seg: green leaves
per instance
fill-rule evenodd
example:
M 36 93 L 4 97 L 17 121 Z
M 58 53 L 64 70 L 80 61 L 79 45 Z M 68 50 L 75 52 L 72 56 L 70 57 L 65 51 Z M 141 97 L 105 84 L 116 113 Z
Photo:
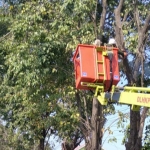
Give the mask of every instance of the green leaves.
M 62 14 L 57 9 L 58 15 L 55 11 L 54 3 L 49 3 L 48 6 L 46 1 L 43 2 L 42 6 L 35 2 L 28 2 L 21 5 L 22 8 L 12 21 L 10 28 L 10 32 L 12 33 L 11 39 L 5 40 L 2 51 L 6 50 L 8 55 L 5 55 L 5 64 L 7 67 L 0 89 L 1 89 L 1 106 L 4 106 L 1 112 L 3 119 L 7 121 L 7 126 L 9 126 L 12 130 L 15 129 L 30 136 L 31 139 L 42 139 L 48 132 L 51 127 L 55 129 L 60 129 L 60 135 L 62 135 L 61 133 L 64 129 L 61 130 L 60 122 L 65 118 L 66 120 L 64 128 L 69 130 L 63 136 L 67 136 L 72 132 L 74 132 L 75 124 L 79 120 L 72 118 L 70 121 L 70 116 L 74 113 L 74 109 L 69 110 L 68 107 L 64 108 L 59 100 L 63 96 L 62 93 L 63 89 L 65 91 L 68 85 L 73 79 L 69 78 L 70 74 L 72 78 L 72 64 L 70 60 L 71 56 L 69 51 L 68 53 L 65 48 L 67 44 L 66 41 L 70 41 L 70 39 L 66 38 L 71 33 L 67 30 L 71 28 L 69 23 L 73 25 L 69 17 L 68 22 L 61 22 L 57 19 L 59 14 L 61 19 Z M 68 95 L 68 99 L 64 102 L 67 104 L 68 100 L 72 95 Z M 41 134 L 43 130 L 45 130 L 45 134 Z M 72 122 L 74 123 L 74 127 L 72 126 Z
M 51 1 L 44 0 L 40 1 L 20 1 L 22 2 L 15 5 L 11 4 L 6 17 L 0 19 L 0 28 L 4 27 L 4 30 L 0 30 L 0 36 L 3 37 L 6 33 L 10 32 L 9 36 L 6 36 L 0 45 L 0 80 L 1 84 L 0 89 L 0 112 L 3 119 L 6 120 L 8 127 L 15 131 L 20 131 L 14 136 L 19 137 L 22 135 L 21 139 L 25 139 L 27 145 L 32 144 L 29 141 L 45 138 L 46 134 L 50 134 L 50 128 L 56 131 L 60 137 L 70 140 L 74 139 L 76 134 L 78 134 L 80 139 L 82 136 L 80 126 L 86 124 L 86 121 L 90 121 L 92 112 L 92 94 L 86 91 L 78 91 L 80 97 L 80 101 L 76 96 L 77 92 L 74 88 L 75 82 L 74 83 L 73 64 L 71 61 L 72 53 L 79 43 L 91 44 L 96 37 L 95 32 L 99 31 L 99 25 L 102 9 L 101 3 L 96 4 L 96 0 L 78 0 L 74 1 L 70 0 L 58 1 Z M 125 13 L 128 12 L 127 18 L 125 20 L 122 28 L 126 42 L 126 46 L 130 51 L 135 51 L 138 38 L 136 25 L 133 19 L 133 8 L 128 6 L 130 2 L 126 1 L 121 13 L 121 18 L 125 17 Z M 116 1 L 108 1 L 108 5 L 107 9 L 108 13 L 105 23 L 105 29 L 104 33 L 107 35 L 114 35 L 113 22 L 114 18 L 113 11 L 116 6 Z M 116 113 L 113 105 L 110 105 L 105 107 L 103 112 L 105 116 Z M 141 4 L 139 10 L 143 20 L 145 16 L 149 6 L 146 6 L 146 11 L 144 12 L 144 6 Z M 120 121 L 117 125 L 121 127 L 124 120 L 124 115 L 119 112 Z M 113 134 L 110 129 L 108 134 Z M 96 18 L 93 17 L 95 13 Z M 30 149 L 28 147 L 24 149 Z
M 149 140 L 150 136 L 150 125 L 147 125 L 146 127 L 144 139 L 144 144 L 142 150 L 148 150 L 150 148 L 150 144 Z

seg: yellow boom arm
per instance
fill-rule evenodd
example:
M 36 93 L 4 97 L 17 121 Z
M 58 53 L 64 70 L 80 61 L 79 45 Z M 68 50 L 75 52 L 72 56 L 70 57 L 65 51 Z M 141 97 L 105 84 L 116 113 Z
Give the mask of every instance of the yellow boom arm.
M 100 103 L 102 104 L 100 105 L 107 105 L 109 102 L 114 103 L 131 104 L 132 106 L 132 110 L 137 111 L 140 109 L 140 106 L 150 107 L 150 88 L 138 87 L 117 87 L 113 86 L 111 92 L 102 92 L 104 91 L 104 87 L 103 86 L 99 84 L 89 83 L 80 83 L 83 85 L 88 87 L 92 87 L 95 88 L 95 95 Z

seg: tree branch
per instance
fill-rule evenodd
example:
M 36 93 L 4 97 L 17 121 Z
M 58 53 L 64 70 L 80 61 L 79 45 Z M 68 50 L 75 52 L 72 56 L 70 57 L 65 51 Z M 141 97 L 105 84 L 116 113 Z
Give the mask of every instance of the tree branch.
M 137 0 L 135 0 L 134 3 L 134 19 L 136 23 L 138 31 L 139 33 L 140 29 L 140 21 L 139 12 L 137 6 Z
M 9 36 L 12 32 L 11 31 L 7 33 L 7 34 L 0 38 L 0 41 L 2 41 Z
M 97 28 L 96 24 L 97 20 L 97 10 L 98 0 L 96 0 L 96 4 L 95 11 L 93 19 L 94 23 L 95 33 L 96 38 L 98 38 L 97 35 Z
M 99 143 L 98 142 L 98 137 L 99 139 L 97 132 L 97 120 L 100 109 L 99 110 L 100 107 L 98 106 L 100 106 L 98 101 L 96 97 L 93 98 L 92 114 L 92 119 L 91 117 L 92 122 L 91 127 L 92 125 L 92 148 L 93 150 L 98 148 Z
M 149 108 L 145 107 L 144 106 L 141 116 L 140 125 L 140 129 L 138 135 L 138 137 L 142 138 L 143 130 L 146 117 L 147 113 Z
M 145 61 L 143 53 L 141 53 L 141 87 L 144 87 L 144 59 Z M 144 51 L 144 50 L 143 49 L 143 51 Z
M 118 7 L 114 10 L 115 16 L 115 31 L 116 35 L 115 40 L 116 38 L 117 45 L 119 49 L 125 49 L 124 38 L 122 29 L 122 25 L 120 13 L 121 10 L 123 5 L 123 0 L 120 0 Z M 126 57 L 123 61 L 124 68 L 129 84 L 132 84 L 134 81 L 131 68 L 130 67 L 127 59 Z M 125 20 L 128 14 L 125 15 L 123 20 Z
M 129 12 L 126 12 L 123 18 L 123 19 L 122 23 L 123 25 L 126 20 L 128 16 Z
M 136 145 L 135 145 L 134 149 L 138 150 L 139 148 L 141 150 L 141 144 L 142 146 L 141 142 L 142 144 L 142 138 L 143 130 L 144 126 L 147 113 L 148 109 L 149 108 L 144 107 L 142 112 L 140 122 L 138 134 L 138 137 L 136 141 Z
M 100 21 L 100 32 L 103 31 L 105 22 L 106 15 L 107 9 L 107 0 L 102 0 L 102 6 L 103 8 Z
M 120 29 L 122 27 L 121 23 L 121 19 L 120 12 L 123 5 L 123 2 L 125 1 L 121 0 L 120 1 L 118 7 L 114 10 L 116 23 Z
M 142 43 L 146 40 L 146 36 L 145 36 L 147 32 L 150 27 L 150 12 L 149 10 L 149 15 L 147 17 L 145 21 L 145 23 L 143 27 L 139 32 L 139 36 L 138 47 L 138 51 L 141 52 L 142 52 L 144 45 L 144 43 Z
M 84 101 L 84 105 L 85 111 L 86 121 L 89 127 L 90 127 L 89 119 L 87 111 L 87 105 L 85 97 L 83 97 Z
M 147 19 L 146 17 L 145 23 L 142 30 L 143 33 L 146 33 L 150 27 L 150 10 L 148 13 Z
M 120 12 L 123 5 L 123 0 L 120 0 L 118 7 L 114 10 L 115 18 L 116 23 L 115 21 L 115 27 L 116 39 L 117 45 L 119 49 L 124 49 L 124 38 L 122 30 L 122 26 Z

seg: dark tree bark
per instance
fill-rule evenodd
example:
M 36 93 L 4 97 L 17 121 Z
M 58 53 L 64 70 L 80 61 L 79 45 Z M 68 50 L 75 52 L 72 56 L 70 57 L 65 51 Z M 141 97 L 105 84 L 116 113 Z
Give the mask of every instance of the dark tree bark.
M 95 96 L 93 99 L 92 109 L 92 113 L 91 117 L 90 117 L 90 113 L 89 115 L 86 108 L 86 101 L 85 97 L 83 97 L 84 101 L 84 111 L 86 119 L 80 118 L 80 124 L 79 126 L 84 136 L 85 141 L 86 145 L 85 144 L 86 150 L 101 150 L 102 139 L 103 135 L 102 129 L 104 124 L 104 119 L 102 111 L 102 107 L 96 98 Z M 81 99 L 78 92 L 76 93 L 77 105 L 79 106 L 78 109 L 80 113 L 80 115 L 81 117 L 81 115 L 83 111 L 80 106 L 81 106 Z M 88 118 L 92 118 L 90 119 Z M 66 148 L 65 150 L 67 150 Z
M 40 139 L 40 142 L 38 150 L 44 150 L 44 139 Z
M 137 83 L 137 79 L 139 71 L 139 69 L 144 60 L 143 56 L 145 43 L 147 37 L 146 34 L 148 30 L 150 27 L 150 15 L 148 15 L 146 19 L 145 24 L 143 27 L 141 27 L 138 14 L 139 14 L 138 11 L 136 4 L 137 1 L 135 0 L 134 3 L 134 8 L 135 6 L 134 13 L 134 18 L 137 26 L 139 38 L 138 37 L 137 55 L 135 59 L 135 62 L 133 72 L 130 67 L 127 59 L 125 59 L 123 60 L 124 68 L 129 84 Z M 130 109 L 130 131 L 128 141 L 125 146 L 126 146 L 126 150 L 141 150 L 142 146 L 142 136 L 145 119 L 148 108 L 144 108 L 140 116 L 140 112 L 135 112 Z M 124 0 L 120 0 L 118 7 L 116 8 L 114 12 L 115 14 L 115 25 L 116 39 L 119 49 L 124 49 L 124 41 L 122 29 L 123 21 L 125 21 L 125 19 L 121 22 L 120 12 L 122 8 Z M 141 82 L 141 86 L 143 86 L 143 78 L 145 77 L 142 77 Z M 144 69 L 141 70 L 143 71 L 142 73 L 144 74 Z
M 79 127 L 81 131 L 84 136 L 84 138 L 86 145 L 85 143 L 86 150 L 91 150 L 91 137 L 90 139 L 91 131 L 91 126 L 89 118 L 89 116 L 85 118 L 87 119 L 83 119 L 82 116 L 83 109 L 81 107 L 81 99 L 79 93 L 80 92 L 76 92 L 76 98 L 77 102 L 78 110 L 80 114 L 80 120 Z M 85 110 L 85 115 L 89 115 L 87 113 L 86 107 Z M 85 101 L 86 101 L 85 97 L 84 100 Z
M 62 150 L 73 150 L 74 148 L 73 144 L 67 142 L 63 142 L 62 145 Z
M 103 111 L 103 107 L 98 101 L 95 96 L 93 99 L 92 110 L 91 127 L 91 133 L 92 137 L 90 138 L 92 138 L 91 149 L 94 150 L 101 150 L 102 146 L 102 140 L 103 134 L 102 129 L 104 125 L 104 118 Z M 100 21 L 100 37 L 99 35 L 101 42 L 102 40 L 102 35 L 104 31 L 105 19 L 106 19 L 107 7 L 107 0 L 103 0 L 101 1 L 102 3 L 102 11 Z
M 92 120 L 91 118 L 92 124 L 91 122 L 92 130 L 92 150 L 101 150 L 102 146 L 101 148 L 103 134 L 102 130 L 104 123 L 104 119 L 102 111 L 102 107 L 98 101 L 96 97 L 94 97 L 93 100 L 92 115 Z
M 63 141 L 61 145 L 62 149 L 63 150 L 74 150 L 83 140 L 83 135 L 82 137 L 80 132 L 82 131 L 78 130 L 76 131 L 75 131 L 73 139 L 69 142 L 66 140 Z
M 102 0 L 102 7 L 103 7 L 101 16 L 100 21 L 100 35 L 101 33 L 100 37 L 101 36 L 104 30 L 105 21 L 106 17 L 107 9 L 107 0 Z
M 46 134 L 46 130 L 44 129 L 42 129 L 42 131 L 41 136 L 42 136 L 40 140 L 39 139 L 39 143 L 38 150 L 44 150 L 44 146 Z
M 102 140 L 103 134 L 102 129 L 104 125 L 103 107 L 104 106 L 100 105 L 100 104 L 96 98 L 95 96 L 93 99 L 92 110 L 91 126 L 90 124 L 91 130 L 91 135 L 93 135 L 89 138 L 91 138 L 91 144 L 89 149 L 92 150 L 101 150 L 102 146 Z M 104 29 L 105 22 L 107 10 L 107 0 L 103 0 L 101 1 L 102 5 L 102 11 L 100 21 L 100 33 L 99 37 L 102 42 L 102 36 Z

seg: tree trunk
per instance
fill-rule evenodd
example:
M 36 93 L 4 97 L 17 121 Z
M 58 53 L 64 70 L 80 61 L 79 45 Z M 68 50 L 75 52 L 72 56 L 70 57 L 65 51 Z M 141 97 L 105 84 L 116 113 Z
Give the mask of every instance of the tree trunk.
M 137 138 L 138 138 L 139 125 L 140 119 L 140 112 L 138 111 L 139 112 L 135 112 L 130 109 L 130 135 L 128 139 L 128 141 L 125 146 L 126 146 L 126 150 L 135 150 L 134 147 L 135 149 L 134 145 L 135 146 Z M 139 145 L 139 149 L 136 150 L 139 150 L 141 149 L 141 145 Z
M 103 113 L 102 107 L 96 98 L 95 96 L 93 99 L 92 110 L 92 114 L 90 122 L 89 120 L 89 116 L 86 117 L 86 120 L 82 121 L 81 119 L 80 124 L 80 128 L 85 138 L 85 146 L 86 150 L 101 150 L 102 139 L 103 135 L 102 129 L 104 124 Z M 82 111 L 80 107 L 81 105 L 81 101 L 78 91 L 76 94 L 77 103 L 80 114 L 80 116 Z M 86 108 L 85 107 L 85 116 L 87 112 Z M 86 107 L 86 104 L 83 106 Z M 85 99 L 84 101 L 86 101 Z
M 63 142 L 62 145 L 62 150 L 73 150 L 74 148 L 73 144 L 67 142 Z
M 102 107 L 96 98 L 95 96 L 93 99 L 92 115 L 92 119 L 90 120 L 92 120 L 91 124 L 92 128 L 92 150 L 101 150 L 102 138 L 102 131 L 101 133 L 102 129 L 104 120 L 103 118 Z
M 42 129 L 42 131 L 41 136 L 42 136 L 40 140 L 39 139 L 39 143 L 38 150 L 44 150 L 44 145 L 46 134 L 46 133 L 45 129 Z
M 44 150 L 44 139 L 42 139 L 44 138 L 40 139 L 40 144 L 39 142 L 38 150 Z
M 140 124 L 139 128 L 138 137 L 137 142 L 136 140 L 135 150 L 139 150 L 138 149 L 140 150 L 142 148 L 141 144 L 142 146 L 142 140 L 143 130 L 144 126 L 147 113 L 147 112 L 149 108 L 144 107 L 142 113 L 141 112 Z
M 81 103 L 81 99 L 79 93 L 80 92 L 76 92 L 75 96 L 76 95 L 77 104 L 79 113 L 80 113 L 80 117 L 79 128 L 80 128 L 82 133 L 84 136 L 86 150 L 91 150 L 91 139 L 90 134 L 91 136 L 91 130 L 90 126 L 91 126 L 88 120 L 82 120 L 82 112 Z

